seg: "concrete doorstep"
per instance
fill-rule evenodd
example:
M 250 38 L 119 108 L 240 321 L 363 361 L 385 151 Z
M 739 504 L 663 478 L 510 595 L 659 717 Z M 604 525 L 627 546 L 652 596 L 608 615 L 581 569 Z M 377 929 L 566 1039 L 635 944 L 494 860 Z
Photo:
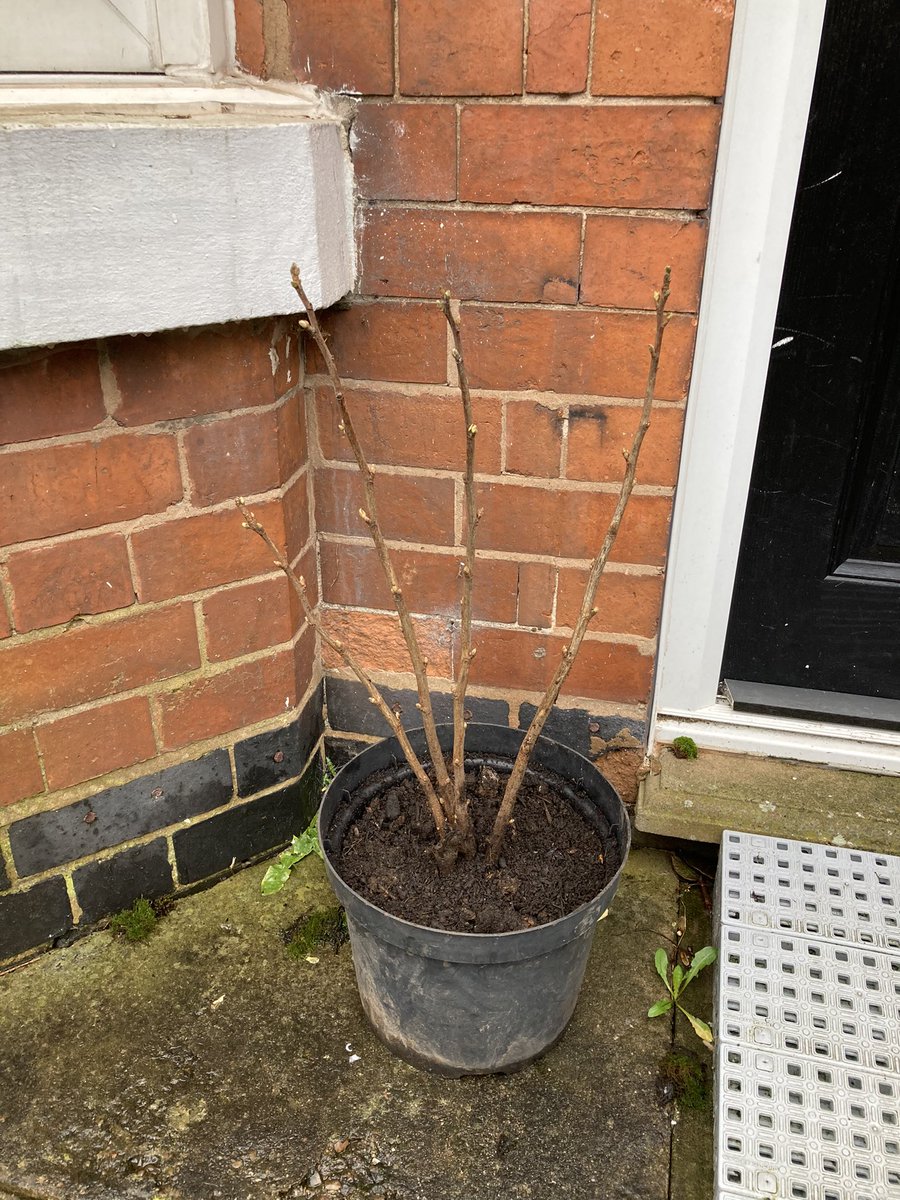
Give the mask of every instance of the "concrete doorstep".
M 334 1195 L 402 1200 L 496 1200 L 523 1197 L 575 1200 L 699 1200 L 712 1194 L 712 1106 L 684 1112 L 658 1071 L 675 1038 L 711 1060 L 694 1036 L 665 1017 L 649 1022 L 646 1009 L 664 994 L 652 962 L 656 948 L 671 945 L 674 924 L 685 915 L 685 897 L 665 852 L 635 850 L 608 918 L 600 923 L 579 1007 L 565 1037 L 545 1058 L 514 1076 L 448 1080 L 414 1070 L 385 1051 L 363 1022 L 348 945 L 319 947 L 305 957 L 290 957 L 283 936 L 305 913 L 334 904 L 319 861 L 307 858 L 281 894 L 260 896 L 261 867 L 248 869 L 209 890 L 179 901 L 146 940 L 132 944 L 103 931 L 0 977 L 0 1195 L 54 1200 L 252 1200 Z M 688 943 L 697 948 L 709 940 L 709 917 L 693 891 L 687 899 Z M 709 996 L 701 979 L 689 1007 L 709 1018 Z

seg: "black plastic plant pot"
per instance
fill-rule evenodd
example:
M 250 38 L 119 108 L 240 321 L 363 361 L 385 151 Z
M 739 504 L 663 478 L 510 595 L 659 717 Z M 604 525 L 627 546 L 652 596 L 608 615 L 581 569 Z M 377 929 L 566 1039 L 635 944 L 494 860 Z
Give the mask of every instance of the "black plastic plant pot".
M 588 820 L 616 836 L 622 866 L 599 895 L 561 919 L 528 929 L 498 934 L 452 932 L 419 925 L 386 913 L 344 883 L 334 865 L 344 834 L 357 813 L 347 810 L 333 822 L 342 798 L 364 787 L 369 776 L 393 765 L 406 775 L 410 771 L 394 738 L 389 738 L 360 753 L 337 774 L 324 798 L 317 821 L 328 877 L 346 912 L 354 965 L 363 1009 L 377 1036 L 398 1055 L 412 1064 L 451 1076 L 514 1072 L 548 1050 L 563 1033 L 575 1009 L 597 923 L 615 895 L 630 846 L 630 828 L 624 805 L 613 787 L 584 756 L 549 739 L 539 738 L 530 763 L 551 770 L 574 787 L 569 799 Z M 499 756 L 515 757 L 524 732 L 488 724 L 470 724 L 466 734 L 466 760 L 475 764 Z M 423 730 L 414 730 L 409 737 L 418 754 L 426 752 Z M 442 747 L 451 748 L 452 725 L 438 726 Z

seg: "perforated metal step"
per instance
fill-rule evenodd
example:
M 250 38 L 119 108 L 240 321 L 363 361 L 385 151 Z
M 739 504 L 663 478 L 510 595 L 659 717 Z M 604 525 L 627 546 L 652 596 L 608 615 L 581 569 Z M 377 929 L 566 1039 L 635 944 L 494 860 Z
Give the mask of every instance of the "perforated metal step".
M 716 894 L 716 920 L 719 937 L 716 1006 L 717 1059 L 716 1082 L 717 1200 L 776 1197 L 792 1200 L 900 1200 L 900 940 L 897 917 L 900 900 L 900 858 L 725 831 Z
M 900 858 L 828 846 L 725 831 L 723 835 L 719 880 L 721 923 L 796 933 L 818 940 L 842 941 L 900 952 Z

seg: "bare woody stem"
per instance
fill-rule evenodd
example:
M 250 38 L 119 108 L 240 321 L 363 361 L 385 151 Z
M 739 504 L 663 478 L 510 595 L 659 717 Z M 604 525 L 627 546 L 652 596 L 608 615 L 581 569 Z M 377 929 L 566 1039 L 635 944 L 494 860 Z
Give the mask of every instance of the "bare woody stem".
M 292 285 L 305 309 L 306 321 L 300 320 L 300 328 L 310 332 L 323 359 L 341 419 L 340 427 L 347 437 L 363 481 L 366 507 L 359 514 L 369 530 L 397 612 L 416 680 L 420 708 L 427 746 L 434 770 L 441 807 L 452 822 L 455 812 L 452 786 L 438 738 L 431 702 L 427 674 L 427 660 L 423 658 L 410 612 L 391 561 L 379 519 L 373 473 L 365 457 L 350 416 L 341 379 L 312 305 L 302 285 L 298 267 L 294 263 L 291 268 Z
M 310 604 L 304 578 L 296 572 L 271 538 L 268 532 L 242 500 L 238 499 L 236 503 L 244 518 L 245 527 L 258 535 L 265 543 L 272 554 L 274 563 L 285 575 L 297 594 L 307 620 L 318 632 L 324 642 L 334 650 L 365 687 L 371 700 L 377 707 L 391 728 L 424 793 L 437 828 L 439 836 L 443 837 L 446 823 L 441 805 L 431 782 L 409 741 L 397 714 L 391 709 L 368 674 L 355 660 L 343 642 L 328 633 L 316 612 Z
M 594 605 L 598 586 L 617 536 L 626 507 L 634 486 L 639 453 L 650 419 L 664 330 L 671 316 L 664 311 L 670 292 L 670 268 L 666 267 L 660 291 L 653 294 L 656 304 L 656 325 L 654 343 L 649 347 L 650 362 L 641 416 L 629 452 L 625 455 L 626 467 L 618 498 L 605 538 L 591 566 L 579 614 L 575 624 L 571 641 L 565 648 L 554 676 L 544 695 L 520 747 L 490 836 L 487 856 L 489 863 L 497 860 L 532 751 L 572 666 L 591 620 L 597 611 Z
M 477 429 L 474 419 L 469 383 L 463 354 L 460 325 L 451 308 L 450 293 L 445 291 L 443 298 L 443 311 L 453 339 L 452 356 L 456 364 L 466 432 L 466 461 L 464 479 L 466 522 L 465 560 L 462 566 L 462 587 L 459 660 L 453 696 L 453 785 L 458 824 L 464 833 L 468 831 L 468 810 L 466 802 L 464 764 L 465 702 L 470 664 L 476 652 L 472 645 L 472 595 L 475 558 L 475 534 L 480 515 L 476 509 L 474 480 L 475 444 Z

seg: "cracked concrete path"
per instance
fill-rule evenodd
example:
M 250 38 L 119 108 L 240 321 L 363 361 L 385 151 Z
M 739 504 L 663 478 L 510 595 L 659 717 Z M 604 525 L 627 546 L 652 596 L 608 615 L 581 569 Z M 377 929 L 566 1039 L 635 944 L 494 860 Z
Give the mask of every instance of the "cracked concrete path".
M 634 851 L 609 917 L 600 923 L 579 1007 L 565 1037 L 544 1059 L 514 1076 L 452 1081 L 422 1073 L 392 1057 L 367 1029 L 357 997 L 349 949 L 319 951 L 317 963 L 292 960 L 281 933 L 307 910 L 334 902 L 318 861 L 306 860 L 283 893 L 266 899 L 258 893 L 263 867 L 249 869 L 207 891 L 180 901 L 145 942 L 130 945 L 102 931 L 0 978 L 0 1195 L 56 1200 L 247 1200 L 336 1195 L 391 1200 L 510 1200 L 519 1196 L 576 1200 L 669 1200 L 673 1108 L 659 1104 L 656 1083 L 658 1063 L 671 1045 L 672 1028 L 663 1020 L 647 1022 L 646 1009 L 661 996 L 651 957 L 677 919 L 677 884 L 666 853 Z M 698 1200 L 712 1192 L 703 1150 L 711 1141 L 711 1113 L 684 1125 L 701 1149 L 679 1154 L 678 1196 Z

